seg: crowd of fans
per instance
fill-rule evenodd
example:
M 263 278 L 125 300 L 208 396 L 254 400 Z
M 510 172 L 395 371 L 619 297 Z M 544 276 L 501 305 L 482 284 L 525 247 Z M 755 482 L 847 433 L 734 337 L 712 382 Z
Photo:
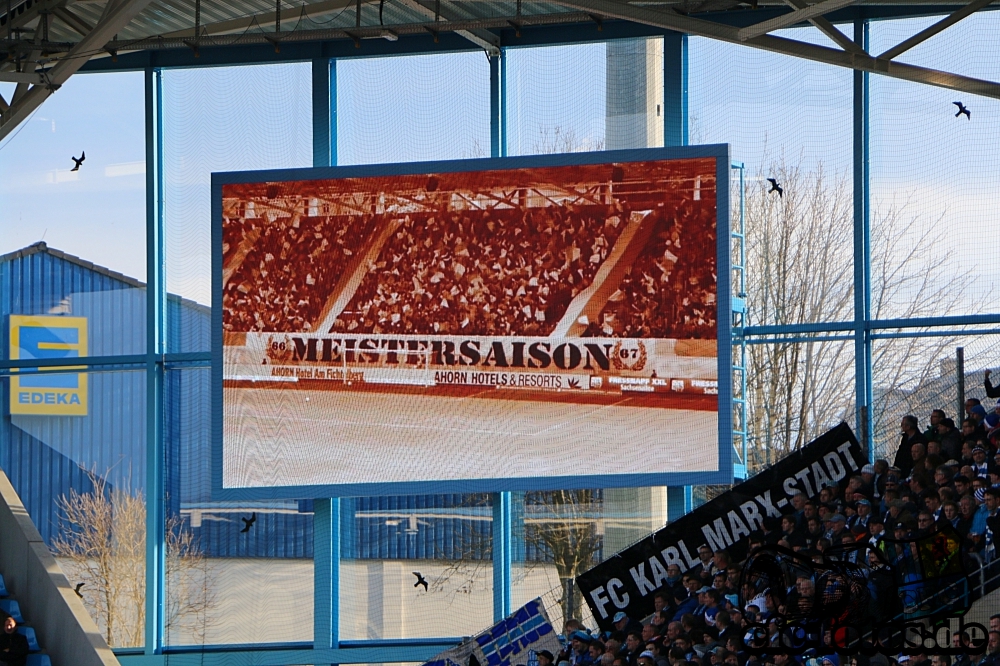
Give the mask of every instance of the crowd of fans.
M 355 333 L 502 335 L 549 335 L 574 297 L 590 284 L 628 220 L 628 213 L 619 206 L 562 204 L 544 207 L 446 211 L 406 216 L 384 246 L 352 300 L 335 324 L 335 329 Z
M 677 208 L 668 211 L 662 208 L 654 210 L 656 225 L 651 238 L 595 322 L 589 323 L 586 336 L 671 338 L 684 339 L 716 339 L 716 214 L 713 202 L 684 202 Z
M 223 265 L 227 266 L 234 260 L 242 245 L 246 255 L 224 287 L 224 330 L 241 332 L 262 331 L 286 332 L 309 331 L 314 326 L 334 286 L 356 254 L 361 250 L 373 230 L 375 217 L 371 215 L 356 216 L 306 217 L 297 215 L 288 217 L 226 219 L 224 226 Z
M 335 331 L 355 333 L 502 335 L 549 336 L 575 297 L 591 283 L 631 216 L 626 203 L 609 205 L 575 204 L 398 214 L 389 222 L 395 227 L 345 310 L 334 323 Z M 223 265 L 235 267 L 224 288 L 224 329 L 230 331 L 311 331 L 338 280 L 384 218 L 372 214 L 361 216 L 232 216 L 224 220 Z M 716 338 L 716 243 L 714 206 L 688 201 L 677 207 L 653 209 L 656 224 L 651 237 L 599 317 L 588 325 L 586 336 L 696 338 Z
M 989 412 L 977 399 L 969 399 L 960 429 L 940 410 L 934 410 L 924 430 L 914 415 L 902 417 L 900 447 L 892 463 L 882 458 L 836 486 L 825 487 L 814 500 L 801 493 L 792 497 L 793 513 L 765 520 L 762 530 L 748 537 L 751 549 L 768 544 L 786 547 L 821 565 L 827 556 L 845 561 L 868 552 L 868 587 L 874 597 L 879 588 L 908 604 L 896 583 L 874 585 L 872 580 L 880 574 L 880 561 L 904 571 L 912 555 L 911 544 L 951 525 L 961 538 L 964 557 L 978 557 L 989 572 L 997 561 L 994 535 L 1000 534 L 1000 399 Z M 767 654 L 767 646 L 777 646 L 779 626 L 774 620 L 787 612 L 768 595 L 748 599 L 740 593 L 742 565 L 704 545 L 699 550 L 700 563 L 683 575 L 676 563 L 669 566 L 667 583 L 655 592 L 655 613 L 642 621 L 620 612 L 613 617 L 615 630 L 591 635 L 577 619 L 566 622 L 564 652 L 538 661 L 575 666 L 1000 666 L 1000 614 L 990 618 L 988 644 L 980 650 L 972 645 L 968 634 L 953 635 L 953 647 L 966 646 L 953 665 L 951 657 L 933 654 L 856 656 L 837 655 L 828 630 L 819 644 L 828 648 L 793 654 Z M 751 624 L 769 627 L 763 654 L 750 654 L 744 642 Z M 818 598 L 812 579 L 799 577 L 787 597 L 811 603 Z M 903 607 L 904 614 L 927 610 Z

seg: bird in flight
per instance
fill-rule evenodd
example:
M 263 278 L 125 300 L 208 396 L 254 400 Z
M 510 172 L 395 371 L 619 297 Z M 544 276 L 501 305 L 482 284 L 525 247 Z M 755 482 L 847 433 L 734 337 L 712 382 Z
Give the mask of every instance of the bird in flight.
M 80 590 L 86 584 L 83 582 L 79 582 L 75 587 L 74 591 L 78 597 L 83 598 L 83 596 Z
M 257 517 L 255 512 L 253 512 L 250 518 L 241 518 L 245 525 L 243 529 L 239 533 L 248 533 L 256 521 Z
M 957 101 L 952 103 L 957 106 L 958 110 L 955 116 L 956 118 L 962 115 L 962 114 L 966 115 L 967 119 L 971 120 L 971 111 L 962 103 Z
M 415 588 L 423 585 L 426 593 L 428 590 L 428 583 L 426 579 L 422 575 L 420 572 L 415 572 L 414 570 L 413 575 L 417 576 L 417 580 L 414 586 Z
M 773 178 L 769 178 L 765 179 L 771 184 L 771 186 L 767 193 L 777 192 L 780 195 L 778 196 L 783 198 L 783 189 L 777 181 Z
M 82 151 L 80 159 L 72 156 L 70 157 L 76 165 L 70 171 L 78 171 L 85 160 L 85 151 Z

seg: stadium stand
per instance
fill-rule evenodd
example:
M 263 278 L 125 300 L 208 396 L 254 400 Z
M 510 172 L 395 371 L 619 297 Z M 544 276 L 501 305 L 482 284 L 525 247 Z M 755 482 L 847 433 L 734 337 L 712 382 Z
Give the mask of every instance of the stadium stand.
M 317 321 L 334 284 L 369 238 L 373 225 L 373 216 L 348 216 L 312 217 L 295 215 L 270 218 L 242 218 L 226 221 L 237 229 L 236 237 L 223 248 L 224 262 L 232 271 L 225 288 L 224 326 L 226 330 L 249 331 L 308 331 Z
M 352 300 L 335 325 L 335 329 L 359 333 L 465 334 L 474 335 L 549 335 L 571 301 L 589 284 L 617 239 L 627 212 L 597 205 L 569 206 L 536 208 L 500 208 L 408 215 L 383 249 Z
M 989 462 L 983 476 L 977 476 L 972 458 L 942 461 L 935 446 L 954 429 L 943 410 L 936 410 L 929 429 L 922 435 L 915 416 L 901 435 L 902 443 L 928 447 L 936 453 L 921 456 L 905 470 L 881 458 L 842 480 L 838 486 L 825 488 L 817 500 L 797 499 L 795 514 L 764 520 L 763 529 L 748 536 L 751 547 L 781 546 L 816 564 L 841 560 L 852 574 L 861 574 L 877 609 L 891 608 L 884 600 L 897 597 L 896 618 L 954 609 L 956 593 L 960 600 L 959 610 L 985 626 L 995 600 L 990 594 L 1000 588 L 1000 561 L 995 550 L 995 537 L 1000 531 L 1000 420 L 978 444 L 988 448 Z M 565 622 L 566 648 L 554 661 L 579 666 L 641 665 L 645 653 L 653 666 L 771 666 L 839 664 L 831 633 L 820 636 L 818 620 L 808 620 L 814 603 L 831 603 L 803 574 L 808 566 L 800 563 L 784 572 L 780 594 L 769 593 L 776 581 L 765 576 L 757 581 L 758 597 L 749 592 L 746 563 L 732 561 L 725 550 L 715 552 L 704 544 L 699 551 L 700 562 L 682 576 L 676 565 L 668 568 L 666 582 L 654 592 L 657 612 L 645 619 L 615 616 L 615 632 L 588 632 L 579 618 Z M 914 553 L 929 546 L 931 537 L 941 532 L 960 535 L 965 574 L 958 582 L 939 589 L 928 585 L 921 562 L 941 562 L 947 553 L 920 560 Z M 780 640 L 791 641 L 790 628 L 775 623 L 776 617 L 804 617 L 806 632 L 820 642 L 820 649 L 801 650 L 792 656 L 780 654 Z M 972 648 L 955 663 L 995 665 L 1000 657 L 1000 615 L 989 616 L 990 640 L 977 652 Z M 751 654 L 745 641 L 752 624 L 769 627 L 762 654 Z M 880 563 L 886 562 L 912 583 L 898 587 Z M 876 663 L 875 658 L 839 656 L 855 665 Z M 910 662 L 930 664 L 929 654 L 910 657 Z M 891 657 L 882 664 L 905 665 L 906 659 Z M 972 634 L 955 635 L 967 645 Z M 868 554 L 864 562 L 852 553 Z
M 24 666 L 52 666 L 51 653 L 57 663 L 84 666 L 115 666 L 119 663 L 81 602 L 76 597 L 65 576 L 36 529 L 5 474 L 0 472 L 0 584 L 0 624 L 10 617 L 19 625 L 16 632 L 25 638 L 21 643 L 29 650 Z M 8 666 L 22 666 L 19 658 L 12 658 Z M 1 653 L 0 663 L 5 663 Z
M 669 214 L 660 208 L 655 211 L 657 225 L 649 242 L 619 284 L 618 290 L 612 294 L 597 320 L 590 322 L 584 335 L 611 337 L 643 337 L 689 339 L 713 339 L 716 331 L 716 287 L 714 206 L 683 204 Z

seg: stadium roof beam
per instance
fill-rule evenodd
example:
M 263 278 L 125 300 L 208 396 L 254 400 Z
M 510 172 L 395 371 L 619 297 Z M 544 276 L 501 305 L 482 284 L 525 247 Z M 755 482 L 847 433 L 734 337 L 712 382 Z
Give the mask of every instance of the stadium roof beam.
M 845 35 L 828 20 L 822 16 L 819 16 L 809 19 L 809 22 L 825 34 L 847 52 L 856 53 L 862 55 L 867 55 L 863 48 L 862 48 Z M 804 0 L 785 0 L 787 4 L 796 9 L 802 9 L 808 6 Z
M 71 49 L 65 58 L 60 59 L 52 68 L 42 73 L 46 82 L 33 84 L 24 94 L 13 100 L 10 106 L 0 117 L 0 140 L 5 137 L 22 122 L 52 94 L 89 60 L 91 56 L 99 52 L 113 36 L 126 26 L 149 4 L 152 0 L 119 0 L 116 4 L 112 0 L 105 8 L 101 19 L 96 26 Z
M 81 35 L 86 36 L 89 32 L 93 30 L 92 26 L 65 7 L 57 6 L 52 11 L 53 15 Z
M 891 60 L 967 17 L 990 4 L 994 0 L 976 0 L 965 7 L 955 12 L 883 53 L 877 58 Z
M 855 0 L 824 0 L 813 5 L 808 5 L 786 14 L 743 28 L 739 30 L 738 37 L 742 42 L 765 34 L 772 31 L 788 27 L 823 15 L 853 4 Z
M 669 30 L 716 39 L 855 70 L 873 72 L 904 80 L 1000 99 L 1000 84 L 994 82 L 859 54 L 770 35 L 763 35 L 745 40 L 739 39 L 739 29 L 719 23 L 683 15 L 671 10 L 659 10 L 607 0 L 552 0 L 558 4 L 584 12 L 589 12 Z
M 15 31 L 26 28 L 43 14 L 53 10 L 57 7 L 65 4 L 66 0 L 43 0 L 40 2 L 35 2 L 29 7 L 22 12 L 18 12 L 12 11 L 11 29 Z M 5 24 L 4 30 L 8 29 Z
M 201 36 L 221 35 L 245 32 L 255 26 L 262 28 L 275 26 L 276 20 L 276 12 L 268 12 L 201 25 Z M 313 19 L 326 15 L 340 12 L 346 8 L 355 6 L 355 0 L 323 0 L 323 1 L 282 10 L 280 16 L 282 23 L 305 18 Z M 187 29 L 165 33 L 161 36 L 166 39 L 182 38 L 191 39 L 195 37 L 195 30 L 193 26 Z
M 500 37 L 488 30 L 480 28 L 472 28 L 465 30 L 458 30 L 456 33 L 482 48 L 492 57 L 500 55 Z M 418 0 L 400 0 L 401 4 L 410 9 L 429 18 L 447 21 L 454 21 L 457 17 L 450 12 L 444 10 L 437 12 L 432 8 L 425 6 Z

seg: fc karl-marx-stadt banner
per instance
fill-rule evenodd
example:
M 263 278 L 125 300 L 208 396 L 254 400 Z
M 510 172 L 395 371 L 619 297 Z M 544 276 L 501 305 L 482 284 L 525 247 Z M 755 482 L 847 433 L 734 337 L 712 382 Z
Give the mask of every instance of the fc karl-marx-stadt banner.
M 789 498 L 800 492 L 811 498 L 817 496 L 823 487 L 837 484 L 846 477 L 858 472 L 867 461 L 850 427 L 842 424 L 753 477 L 577 577 L 576 582 L 601 626 L 610 629 L 612 618 L 619 610 L 636 619 L 646 617 L 654 611 L 653 596 L 667 578 L 666 567 L 676 563 L 682 572 L 699 565 L 698 549 L 707 544 L 713 551 L 726 549 L 735 561 L 741 561 L 747 556 L 749 548 L 748 536 L 761 528 L 765 518 L 776 517 L 795 512 Z
M 222 488 L 330 486 L 449 480 L 480 480 L 712 471 L 719 467 L 717 223 L 717 159 L 702 158 L 605 164 L 222 185 L 221 276 L 223 384 Z M 625 442 L 636 455 L 621 455 Z

